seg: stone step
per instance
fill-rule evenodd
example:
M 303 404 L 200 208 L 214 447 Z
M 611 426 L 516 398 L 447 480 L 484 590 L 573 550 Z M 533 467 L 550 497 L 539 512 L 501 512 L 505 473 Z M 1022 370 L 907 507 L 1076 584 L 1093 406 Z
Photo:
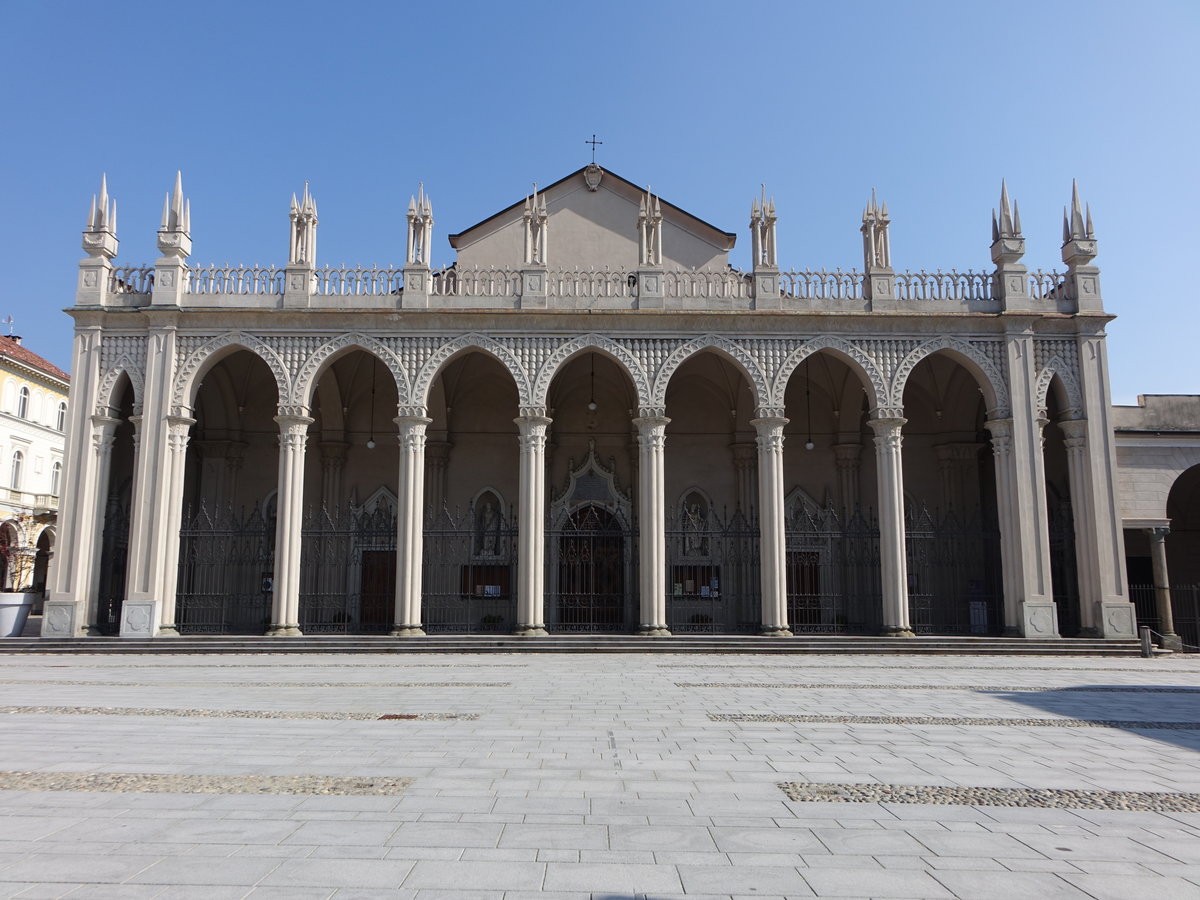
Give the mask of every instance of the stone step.
M 11 638 L 0 641 L 0 652 L 23 653 L 155 653 L 184 654 L 225 653 L 379 653 L 563 652 L 606 653 L 624 652 L 807 654 L 852 655 L 856 654 L 1078 656 L 1140 656 L 1138 641 L 1087 639 L 1037 639 L 935 636 L 907 638 L 839 636 L 799 636 L 788 638 L 749 636 L 683 636 L 643 637 L 624 635 L 556 635 L 534 638 L 474 635 L 436 635 L 418 638 L 398 638 L 387 636 L 333 636 L 284 638 L 224 635 L 165 638 L 153 640 L 92 637 L 69 639 Z

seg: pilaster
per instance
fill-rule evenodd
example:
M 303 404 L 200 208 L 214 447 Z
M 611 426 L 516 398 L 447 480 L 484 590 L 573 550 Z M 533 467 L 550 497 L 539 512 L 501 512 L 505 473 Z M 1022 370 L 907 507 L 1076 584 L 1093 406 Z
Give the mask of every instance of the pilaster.
M 847 522 L 861 507 L 860 489 L 862 445 L 858 443 L 841 443 L 834 446 L 835 461 L 838 487 L 843 523 Z
M 1007 624 L 1025 637 L 1058 637 L 1057 614 L 1053 594 L 1049 545 L 1049 522 L 1044 465 L 1043 432 L 1046 422 L 1038 408 L 1033 338 L 1028 329 L 1018 327 L 1005 337 L 1011 404 L 1011 440 L 1009 496 L 999 502 L 1012 504 L 1009 522 L 1012 539 L 1001 543 L 1011 548 L 1016 606 L 1020 618 Z
M 784 428 L 789 420 L 779 414 L 781 410 L 759 409 L 760 416 L 749 423 L 757 430 L 759 487 L 759 514 L 762 608 L 762 633 L 771 636 L 791 636 L 787 614 L 786 577 L 786 548 L 783 467 Z
M 426 431 L 432 420 L 422 415 L 399 415 L 394 421 L 397 425 L 400 450 L 398 487 L 397 528 L 396 604 L 392 634 L 398 636 L 421 636 L 425 634 L 422 624 L 422 585 L 424 462 Z
M 902 451 L 902 429 L 907 420 L 888 411 L 877 410 L 868 423 L 875 433 L 876 461 L 880 517 L 880 545 L 884 633 L 891 636 L 912 637 L 908 600 L 907 567 L 904 510 Z
M 514 421 L 519 430 L 519 498 L 517 581 L 517 615 L 516 634 L 522 636 L 545 636 L 546 632 L 544 620 L 545 534 L 545 450 L 550 419 L 531 410 L 531 414 L 519 416 Z
M 102 530 L 99 519 L 102 512 L 98 481 L 99 470 L 95 441 L 104 437 L 91 418 L 96 409 L 100 371 L 100 330 L 98 326 L 77 327 L 74 340 L 62 485 L 58 523 L 58 539 L 50 580 L 50 592 L 44 608 L 42 637 L 74 637 L 85 633 L 90 622 L 89 607 L 94 605 L 96 577 L 93 536 Z
M 1095 572 L 1095 592 L 1089 601 L 1099 606 L 1095 611 L 1097 632 L 1105 638 L 1128 639 L 1136 637 L 1136 613 L 1128 598 L 1123 535 L 1116 485 L 1117 467 L 1115 441 L 1111 420 L 1111 395 L 1108 377 L 1107 351 L 1103 332 L 1078 336 L 1079 377 L 1083 396 L 1084 418 L 1078 432 L 1086 443 L 1081 460 L 1083 475 L 1081 489 L 1085 513 L 1076 512 L 1077 524 L 1082 513 L 1087 516 L 1088 529 L 1086 536 L 1091 569 Z

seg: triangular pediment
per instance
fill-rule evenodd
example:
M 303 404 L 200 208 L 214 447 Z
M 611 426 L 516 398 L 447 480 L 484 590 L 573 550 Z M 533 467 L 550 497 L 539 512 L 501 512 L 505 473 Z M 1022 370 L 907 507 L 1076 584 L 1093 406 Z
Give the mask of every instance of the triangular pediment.
M 629 272 L 637 268 L 639 255 L 638 214 L 646 189 L 598 166 L 583 168 L 544 188 L 538 187 L 538 196 L 544 199 L 548 215 L 547 265 L 556 269 L 609 269 Z M 663 267 L 706 270 L 725 269 L 736 238 L 660 197 L 663 220 Z M 450 245 L 457 251 L 460 266 L 520 269 L 524 258 L 524 227 L 525 197 L 516 203 L 461 232 L 449 236 Z

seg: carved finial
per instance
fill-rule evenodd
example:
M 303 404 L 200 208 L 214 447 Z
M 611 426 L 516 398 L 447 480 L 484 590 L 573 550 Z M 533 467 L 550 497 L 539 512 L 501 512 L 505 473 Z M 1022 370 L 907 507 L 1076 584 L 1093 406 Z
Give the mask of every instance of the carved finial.
M 869 202 L 864 212 L 860 230 L 864 241 L 864 264 L 866 269 L 890 269 L 890 237 L 888 232 L 890 221 L 886 202 L 880 204 L 878 200 L 876 190 L 872 188 Z
M 1072 239 L 1083 239 L 1087 238 L 1086 228 L 1083 216 L 1082 208 L 1076 181 L 1073 178 L 1072 185 L 1071 214 L 1070 227 L 1070 234 Z
M 316 203 L 310 192 L 309 182 L 305 181 L 301 198 L 298 204 L 293 193 L 289 216 L 291 222 L 289 256 L 289 265 L 316 265 L 316 241 L 318 220 Z
M 1085 207 L 1080 198 L 1077 183 L 1073 179 L 1070 211 L 1064 210 L 1064 237 L 1062 251 L 1063 261 L 1073 268 L 1089 265 L 1097 253 L 1097 247 L 1089 204 Z
M 424 192 L 424 182 L 419 182 L 417 196 L 411 197 L 407 215 L 408 225 L 407 240 L 406 265 L 428 266 L 430 262 L 430 251 L 432 243 L 432 233 L 433 221 L 431 201 Z
M 115 199 L 109 198 L 106 176 L 102 175 L 99 194 L 94 194 L 90 205 L 87 224 L 82 237 L 82 247 L 90 257 L 112 259 L 117 254 L 118 243 L 116 235 L 117 205 Z

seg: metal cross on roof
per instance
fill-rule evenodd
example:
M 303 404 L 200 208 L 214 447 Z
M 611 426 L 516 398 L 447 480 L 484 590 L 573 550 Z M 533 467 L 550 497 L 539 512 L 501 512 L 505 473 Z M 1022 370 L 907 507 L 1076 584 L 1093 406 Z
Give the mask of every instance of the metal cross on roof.
M 592 145 L 592 164 L 595 165 L 595 150 L 597 145 L 601 145 L 605 142 L 596 140 L 596 135 L 594 132 L 591 140 L 585 140 L 585 143 Z

